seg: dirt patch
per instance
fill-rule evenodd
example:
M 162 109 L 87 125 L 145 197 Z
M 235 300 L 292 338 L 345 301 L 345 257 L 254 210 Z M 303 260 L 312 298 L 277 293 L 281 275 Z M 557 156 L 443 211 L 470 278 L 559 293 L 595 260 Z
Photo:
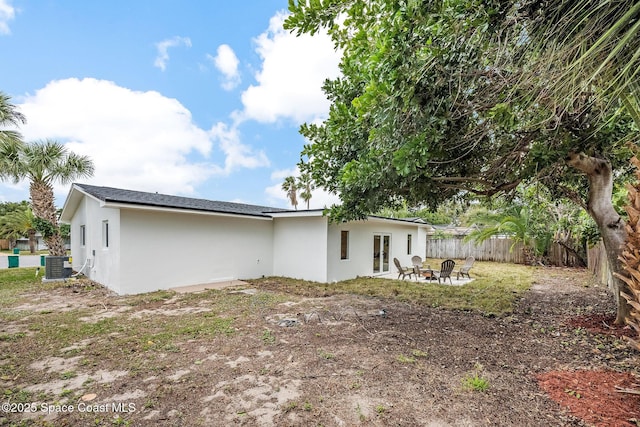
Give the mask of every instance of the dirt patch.
M 29 295 L 36 302 L 11 308 L 4 330 L 31 331 L 0 340 L 0 385 L 6 393 L 3 401 L 78 404 L 90 394 L 93 413 L 79 411 L 29 415 L 15 412 L 0 414 L 0 425 L 73 426 L 77 425 L 196 426 L 299 426 L 313 425 L 336 426 L 588 426 L 633 425 L 640 403 L 637 396 L 617 391 L 616 387 L 633 388 L 639 381 L 639 358 L 611 328 L 591 330 L 587 323 L 599 324 L 614 312 L 612 298 L 605 288 L 593 286 L 587 272 L 571 269 L 539 269 L 534 284 L 509 316 L 493 317 L 365 296 L 346 295 L 306 298 L 280 294 L 275 285 L 250 284 L 255 292 L 210 291 L 197 295 L 152 295 L 135 298 L 110 296 L 99 289 L 80 291 L 67 287 Z M 66 330 L 61 342 L 46 335 L 60 329 Z M 212 329 L 221 321 L 231 321 L 232 328 Z M 64 319 L 64 323 L 50 327 L 54 319 Z
M 637 376 L 638 363 L 629 358 L 621 366 L 634 369 L 628 372 L 619 372 L 611 370 L 592 370 L 580 368 L 572 370 L 554 370 L 536 375 L 539 387 L 552 399 L 576 417 L 598 427 L 635 426 L 640 425 L 640 397 L 635 391 L 640 392 L 640 380 Z M 610 309 L 602 313 L 610 303 L 606 300 L 602 301 L 593 297 L 598 296 L 606 297 L 608 293 L 603 289 L 596 292 L 581 292 L 574 281 L 567 280 L 561 271 L 546 270 L 543 281 L 535 284 L 527 298 L 531 305 L 525 300 L 523 306 L 542 308 L 533 299 L 549 304 L 541 310 L 552 320 L 554 312 L 560 315 L 564 311 L 550 300 L 559 293 L 571 302 L 578 313 L 587 312 L 587 314 L 569 315 L 563 316 L 565 324 L 574 330 L 574 336 L 583 336 L 586 330 L 596 344 L 591 350 L 595 360 L 613 360 L 620 357 L 610 350 L 628 348 L 619 338 L 633 335 L 633 330 L 628 326 L 614 324 L 616 314 Z M 570 269 L 566 272 L 570 274 L 575 271 Z M 603 343 L 611 343 L 612 347 Z M 600 369 L 604 365 L 599 363 Z

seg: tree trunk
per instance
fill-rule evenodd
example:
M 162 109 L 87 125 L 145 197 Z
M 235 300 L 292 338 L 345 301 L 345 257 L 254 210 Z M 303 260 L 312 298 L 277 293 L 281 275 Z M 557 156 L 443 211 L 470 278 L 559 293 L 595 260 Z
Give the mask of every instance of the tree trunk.
M 35 254 L 36 250 L 36 230 L 32 229 L 31 228 L 28 232 L 29 243 L 30 251 L 31 254 Z
M 613 177 L 611 163 L 605 160 L 581 154 L 571 153 L 567 160 L 568 164 L 584 173 L 587 177 L 589 182 L 589 197 L 587 205 L 587 210 L 598 226 L 605 248 L 610 269 L 612 273 L 623 274 L 622 265 L 620 259 L 627 235 L 624 221 L 615 210 L 612 203 Z M 617 306 L 616 324 L 625 324 L 625 318 L 630 314 L 630 307 L 622 296 L 620 292 L 628 292 L 626 283 L 613 274 L 613 291 Z
M 53 187 L 48 183 L 43 181 L 32 181 L 30 185 L 30 193 L 32 209 L 34 215 L 51 223 L 54 229 L 53 234 L 44 236 L 44 240 L 48 247 L 50 255 L 55 256 L 65 256 L 66 251 L 63 238 L 60 236 L 57 215 L 54 203 Z
M 32 212 L 35 216 L 46 220 L 52 223 L 56 227 L 58 226 L 56 211 L 54 203 L 54 198 L 53 189 L 51 185 L 43 181 L 32 181 L 30 185 L 30 192 Z
M 64 240 L 61 235 L 57 233 L 54 235 L 48 237 L 44 239 L 47 246 L 49 250 L 50 255 L 55 256 L 66 256 L 66 249 L 64 244 Z

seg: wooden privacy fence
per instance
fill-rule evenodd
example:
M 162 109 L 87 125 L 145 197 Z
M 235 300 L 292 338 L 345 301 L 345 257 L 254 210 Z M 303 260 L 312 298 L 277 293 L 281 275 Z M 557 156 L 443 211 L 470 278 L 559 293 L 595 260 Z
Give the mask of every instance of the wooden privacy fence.
M 601 240 L 599 243 L 587 250 L 588 268 L 599 281 L 601 283 L 607 285 L 610 290 L 613 286 L 613 277 L 608 264 L 605 247 Z
M 458 259 L 464 259 L 469 256 L 473 256 L 476 260 L 483 261 L 491 261 L 524 264 L 526 261 L 522 243 L 518 242 L 514 245 L 513 240 L 506 238 L 488 239 L 481 243 L 477 244 L 471 241 L 466 242 L 461 238 L 431 239 L 427 238 L 426 253 L 426 258 L 432 258 L 445 259 L 449 258 Z
M 449 258 L 458 259 L 463 259 L 469 256 L 474 256 L 477 260 L 516 263 L 526 263 L 526 258 L 521 242 L 513 245 L 513 241 L 507 238 L 495 239 L 489 239 L 479 244 L 472 242 L 464 242 L 462 238 L 431 239 L 427 238 L 426 257 L 431 258 L 445 259 Z M 606 285 L 612 289 L 613 279 L 607 260 L 604 244 L 600 241 L 597 245 L 587 249 L 587 267 L 592 272 L 599 282 Z M 549 260 L 552 265 L 565 266 L 574 266 L 578 264 L 573 255 L 569 253 L 559 244 L 553 244 L 549 252 Z
M 444 259 L 448 258 L 459 259 L 464 259 L 470 255 L 481 261 L 490 261 L 521 264 L 534 261 L 527 259 L 527 255 L 524 250 L 524 245 L 520 242 L 515 242 L 509 238 L 502 238 L 488 239 L 481 243 L 476 243 L 471 241 L 465 242 L 462 237 L 459 238 L 433 239 L 427 239 L 426 257 Z M 552 243 L 544 260 L 545 264 L 549 264 L 557 266 L 578 266 L 583 265 L 576 257 L 563 246 L 557 243 Z

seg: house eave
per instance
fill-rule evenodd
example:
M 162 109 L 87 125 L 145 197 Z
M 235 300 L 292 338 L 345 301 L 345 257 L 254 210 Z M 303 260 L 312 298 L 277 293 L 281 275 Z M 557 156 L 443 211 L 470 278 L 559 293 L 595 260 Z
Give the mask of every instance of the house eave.
M 432 229 L 431 225 L 423 222 L 419 222 L 412 220 L 408 220 L 400 218 L 394 218 L 384 217 L 371 215 L 367 217 L 367 221 L 374 222 L 388 223 L 399 224 L 421 228 L 428 230 Z
M 289 211 L 269 212 L 264 212 L 274 218 L 299 218 L 318 217 L 327 216 L 324 209 L 316 209 L 312 210 Z M 428 230 L 432 229 L 431 225 L 423 222 L 400 218 L 393 218 L 371 215 L 360 221 L 365 221 L 372 222 L 401 224 L 409 226 L 414 226 Z
M 249 218 L 268 221 L 272 220 L 271 215 L 259 215 L 239 213 L 233 213 L 207 210 L 203 210 L 184 208 L 157 206 L 146 204 L 139 204 L 107 201 L 100 201 L 100 207 L 119 209 L 140 210 L 158 212 L 191 214 L 200 215 L 224 217 Z
M 270 216 L 274 218 L 282 218 L 305 217 L 320 217 L 324 216 L 324 209 L 314 209 L 312 210 L 288 211 L 276 211 L 272 212 L 266 211 L 265 214 Z
M 60 215 L 59 222 L 66 224 L 70 224 L 74 214 L 81 202 L 84 195 L 90 198 L 99 202 L 101 201 L 92 195 L 84 191 L 79 187 L 73 184 L 66 198 Z

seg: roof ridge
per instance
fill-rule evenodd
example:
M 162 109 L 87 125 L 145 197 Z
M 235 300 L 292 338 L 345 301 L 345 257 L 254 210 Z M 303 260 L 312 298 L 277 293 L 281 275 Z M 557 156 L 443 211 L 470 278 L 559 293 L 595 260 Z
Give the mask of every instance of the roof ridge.
M 149 192 L 111 187 L 76 183 L 74 185 L 89 194 L 105 202 L 115 202 L 181 209 L 186 209 L 235 214 L 259 216 L 270 216 L 264 212 L 277 212 L 285 209 L 266 206 L 236 202 L 213 200 L 208 199 Z

